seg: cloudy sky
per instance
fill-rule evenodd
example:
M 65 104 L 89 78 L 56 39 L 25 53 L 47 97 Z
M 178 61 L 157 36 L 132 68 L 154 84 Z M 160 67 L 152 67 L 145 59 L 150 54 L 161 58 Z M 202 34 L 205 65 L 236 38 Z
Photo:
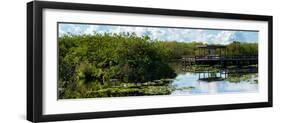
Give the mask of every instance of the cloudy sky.
M 104 25 L 76 24 L 60 23 L 59 26 L 59 36 L 61 36 L 67 34 L 92 34 L 93 32 L 104 33 L 106 32 L 111 33 L 134 32 L 139 36 L 147 35 L 152 39 L 156 39 L 164 41 L 171 41 L 190 42 L 194 41 L 207 43 L 210 44 L 228 44 L 234 41 L 257 43 L 258 41 L 258 32 L 248 31 L 240 31 L 218 30 L 199 29 L 177 28 L 170 28 L 148 27 L 144 27 L 126 26 Z

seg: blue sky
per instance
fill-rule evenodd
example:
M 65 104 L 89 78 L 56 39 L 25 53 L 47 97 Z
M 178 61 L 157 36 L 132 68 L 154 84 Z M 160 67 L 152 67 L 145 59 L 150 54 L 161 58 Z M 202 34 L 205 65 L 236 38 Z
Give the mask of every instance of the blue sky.
M 258 32 L 246 31 L 240 31 L 218 30 L 199 29 L 177 28 L 168 28 L 150 27 L 146 27 L 124 26 L 103 25 L 81 24 L 74 24 L 60 23 L 59 26 L 59 36 L 61 36 L 67 34 L 92 34 L 93 32 L 102 33 L 108 32 L 109 33 L 117 33 L 128 32 L 132 33 L 133 32 L 137 34 L 139 36 L 147 35 L 152 39 L 156 39 L 164 41 L 169 41 L 190 42 L 194 41 L 198 42 L 202 42 L 210 44 L 228 44 L 234 41 L 253 43 L 257 43 L 258 41 Z

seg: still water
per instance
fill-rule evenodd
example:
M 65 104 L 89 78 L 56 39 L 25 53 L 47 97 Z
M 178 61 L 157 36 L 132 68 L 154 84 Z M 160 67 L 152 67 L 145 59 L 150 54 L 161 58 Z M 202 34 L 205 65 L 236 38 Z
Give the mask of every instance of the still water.
M 184 73 L 178 74 L 176 78 L 173 80 L 172 85 L 177 89 L 171 93 L 173 94 L 171 95 L 181 95 L 208 94 L 229 93 L 233 93 L 254 92 L 258 92 L 259 87 L 258 86 L 258 74 L 256 73 L 252 74 L 236 75 L 223 75 L 219 77 L 225 78 L 221 80 L 207 81 L 199 80 L 199 73 L 186 72 Z

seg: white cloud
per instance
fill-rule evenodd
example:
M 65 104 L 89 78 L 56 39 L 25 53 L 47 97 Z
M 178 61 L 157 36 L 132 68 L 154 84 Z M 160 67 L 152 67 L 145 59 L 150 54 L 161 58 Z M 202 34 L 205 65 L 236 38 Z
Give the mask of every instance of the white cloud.
M 69 24 L 60 24 L 59 29 L 59 35 L 70 33 L 73 34 L 92 34 L 94 31 L 100 33 L 106 33 L 104 32 L 113 33 L 120 33 L 124 32 L 135 33 L 139 36 L 147 35 L 152 39 L 156 39 L 166 41 L 175 41 L 173 40 L 180 41 L 191 41 L 204 42 L 210 44 L 228 44 L 234 41 L 256 42 L 257 42 L 258 32 L 233 31 L 219 30 L 214 30 L 194 29 L 170 28 L 148 27 L 143 27 L 123 26 L 101 25 Z
M 219 43 L 222 44 L 227 44 L 232 42 L 232 40 L 231 39 L 234 33 L 234 31 L 220 31 L 218 34 L 213 37 L 213 39 L 210 39 L 214 45 L 215 44 Z
M 96 29 L 97 31 L 98 27 L 97 25 L 90 25 L 89 28 L 88 26 L 84 32 L 86 34 L 92 34 Z

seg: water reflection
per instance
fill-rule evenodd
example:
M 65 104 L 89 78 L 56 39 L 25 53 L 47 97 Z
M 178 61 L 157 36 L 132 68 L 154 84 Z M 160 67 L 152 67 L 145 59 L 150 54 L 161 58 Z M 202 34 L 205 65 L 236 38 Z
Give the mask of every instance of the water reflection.
M 237 73 L 229 73 L 227 74 L 225 70 L 224 72 L 211 73 L 205 74 L 205 78 L 203 79 L 202 79 L 203 74 L 199 72 L 195 73 L 196 72 L 187 72 L 179 74 L 178 75 L 172 83 L 172 87 L 173 85 L 175 87 L 175 91 L 172 92 L 172 95 L 178 95 L 199 94 L 215 94 L 219 93 L 240 92 L 257 92 L 258 90 L 258 74 L 256 73 L 245 73 L 241 74 Z M 213 79 L 207 79 L 207 80 L 211 80 L 206 82 L 206 78 L 210 77 Z

